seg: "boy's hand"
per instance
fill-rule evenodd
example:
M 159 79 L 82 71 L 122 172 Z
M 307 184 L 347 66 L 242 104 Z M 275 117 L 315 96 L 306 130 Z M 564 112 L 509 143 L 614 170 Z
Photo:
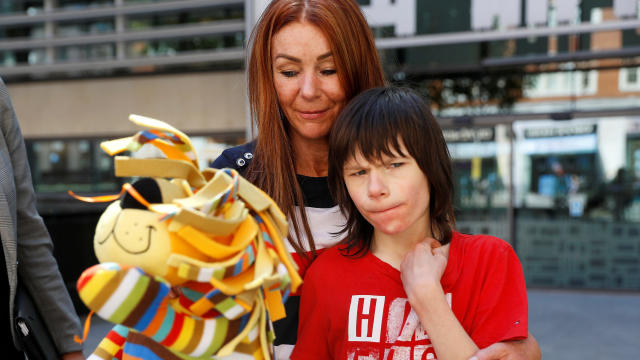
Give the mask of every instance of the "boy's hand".
M 434 290 L 441 289 L 440 280 L 446 267 L 448 254 L 448 246 L 441 247 L 437 240 L 428 237 L 425 241 L 418 243 L 412 251 L 406 254 L 400 266 L 401 276 L 402 282 L 409 301 L 412 305 L 420 299 L 425 300 Z

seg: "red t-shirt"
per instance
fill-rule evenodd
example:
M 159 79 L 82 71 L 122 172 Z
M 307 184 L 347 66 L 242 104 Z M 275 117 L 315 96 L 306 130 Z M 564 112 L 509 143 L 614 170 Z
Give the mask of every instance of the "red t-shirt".
M 346 257 L 339 253 L 339 247 L 332 247 L 317 259 L 308 271 L 301 300 L 298 340 L 291 359 L 357 359 L 362 356 L 372 359 L 436 359 L 433 347 L 415 312 L 411 308 L 403 287 L 399 271 L 376 257 L 370 252 L 360 258 Z M 466 235 L 454 232 L 450 246 L 448 263 L 440 283 L 456 317 L 480 349 L 499 341 L 527 338 L 528 330 L 528 317 L 526 288 L 521 265 L 511 246 L 501 239 L 484 235 Z

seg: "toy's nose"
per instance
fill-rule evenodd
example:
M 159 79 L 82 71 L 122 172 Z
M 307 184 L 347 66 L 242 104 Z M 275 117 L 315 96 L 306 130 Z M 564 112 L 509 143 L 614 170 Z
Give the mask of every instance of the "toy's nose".
M 160 189 L 156 181 L 152 178 L 142 178 L 135 181 L 132 185 L 137 192 L 149 203 L 162 203 L 162 197 Z M 134 198 L 131 194 L 125 191 L 125 196 L 121 200 L 121 209 L 130 208 L 146 210 L 147 207 Z

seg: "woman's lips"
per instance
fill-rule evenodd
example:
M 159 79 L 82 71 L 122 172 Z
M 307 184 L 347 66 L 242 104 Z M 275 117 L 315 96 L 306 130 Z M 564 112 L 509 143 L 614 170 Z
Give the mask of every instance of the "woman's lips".
M 308 111 L 310 112 L 302 111 L 298 111 L 299 116 L 302 118 L 307 120 L 311 120 L 319 118 L 323 116 L 327 111 L 328 110 L 323 110 L 321 111 Z

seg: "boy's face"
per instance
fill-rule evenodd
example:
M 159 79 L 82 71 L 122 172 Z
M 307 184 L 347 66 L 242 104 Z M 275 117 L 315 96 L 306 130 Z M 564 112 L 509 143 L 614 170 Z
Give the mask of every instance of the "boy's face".
M 344 164 L 344 178 L 349 194 L 359 211 L 374 228 L 376 233 L 382 233 L 388 235 L 427 236 L 430 228 L 429 207 L 430 197 L 428 180 L 413 157 L 410 156 L 403 143 L 400 141 L 400 148 L 407 157 L 403 157 L 396 153 L 391 157 L 383 155 L 381 162 L 371 162 L 365 159 L 359 151 Z

